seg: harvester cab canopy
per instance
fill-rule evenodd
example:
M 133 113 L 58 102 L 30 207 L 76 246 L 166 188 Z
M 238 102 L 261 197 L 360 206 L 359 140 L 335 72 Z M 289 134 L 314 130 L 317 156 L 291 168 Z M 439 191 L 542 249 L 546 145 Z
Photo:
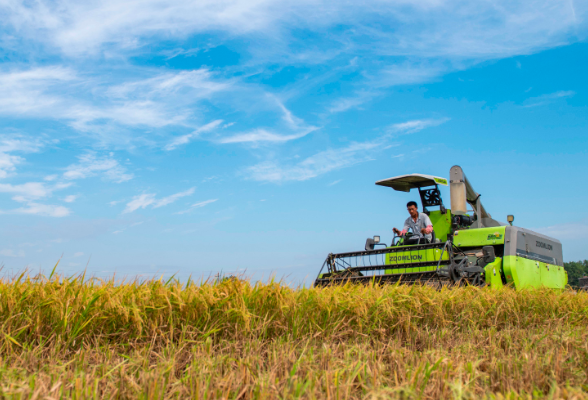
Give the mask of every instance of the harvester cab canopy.
M 418 189 L 423 207 L 423 211 L 427 212 L 427 207 L 439 206 L 443 215 L 445 212 L 445 208 L 443 204 L 438 186 L 440 184 L 446 186 L 448 185 L 447 179 L 442 178 L 429 175 L 419 174 L 408 174 L 377 181 L 375 185 L 390 187 L 396 191 L 409 192 L 414 188 Z
M 408 192 L 414 188 L 420 189 L 421 188 L 431 186 L 437 186 L 437 184 L 441 184 L 447 186 L 448 184 L 446 179 L 429 175 L 419 174 L 408 174 L 377 181 L 375 185 L 390 187 L 398 191 Z

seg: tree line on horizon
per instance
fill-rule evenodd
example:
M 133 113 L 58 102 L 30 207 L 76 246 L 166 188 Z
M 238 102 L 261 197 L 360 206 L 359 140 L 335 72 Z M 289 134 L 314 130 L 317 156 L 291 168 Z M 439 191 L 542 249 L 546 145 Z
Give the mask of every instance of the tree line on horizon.
M 573 287 L 579 286 L 579 278 L 583 277 L 588 275 L 588 260 L 581 261 L 573 261 L 564 263 L 564 268 L 568 275 L 568 284 Z

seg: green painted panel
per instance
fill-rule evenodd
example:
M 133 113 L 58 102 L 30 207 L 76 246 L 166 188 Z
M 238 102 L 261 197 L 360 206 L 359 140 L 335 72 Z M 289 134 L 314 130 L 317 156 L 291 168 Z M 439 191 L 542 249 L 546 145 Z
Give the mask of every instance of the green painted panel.
M 567 283 L 567 274 L 563 267 L 517 256 L 505 256 L 503 263 L 504 272 L 508 283 L 513 283 L 516 289 L 522 289 L 543 287 L 563 289 Z
M 517 257 L 513 256 L 504 256 L 503 261 L 503 269 L 507 283 L 507 284 L 511 284 L 516 285 L 515 278 L 518 283 L 518 275 L 516 269 L 516 261 Z
M 436 238 L 443 242 L 447 241 L 447 235 L 451 233 L 451 213 L 449 209 L 445 214 L 442 214 L 440 210 L 431 211 L 429 216 L 431 220 L 435 232 Z
M 508 283 L 513 283 L 516 289 L 539 287 L 541 286 L 541 275 L 538 267 L 533 260 L 526 259 L 521 257 L 513 256 L 505 256 L 503 266 L 506 279 Z
M 474 247 L 499 244 L 504 244 L 505 231 L 506 227 L 502 226 L 500 227 L 467 229 L 456 231 L 455 230 L 453 242 L 459 247 Z
M 556 288 L 563 289 L 567 284 L 567 274 L 563 267 L 551 264 L 539 262 L 540 266 L 541 276 L 541 281 L 544 286 L 551 288 Z
M 430 262 L 438 262 L 440 259 L 445 260 L 449 260 L 449 255 L 447 251 L 444 252 L 440 249 L 429 249 L 425 250 L 413 251 L 408 250 L 394 253 L 387 254 L 385 264 L 388 265 L 404 265 L 413 263 Z M 399 269 L 389 269 L 385 270 L 385 274 L 395 274 L 417 272 L 424 272 L 436 270 L 436 264 L 435 266 L 417 267 L 410 267 Z M 411 248 L 407 245 L 407 249 Z
M 433 248 L 435 249 L 430 249 L 414 251 L 409 250 L 386 254 L 386 265 L 392 265 L 426 262 L 437 262 L 441 257 L 442 250 L 437 248 Z M 442 258 L 444 260 L 449 260 L 449 255 L 447 251 L 444 251 Z M 408 250 L 411 246 L 406 246 Z
M 501 276 L 502 264 L 502 258 L 497 257 L 494 262 L 487 264 L 485 268 L 485 280 L 486 284 L 490 286 L 493 289 L 498 289 L 503 287 L 503 284 Z

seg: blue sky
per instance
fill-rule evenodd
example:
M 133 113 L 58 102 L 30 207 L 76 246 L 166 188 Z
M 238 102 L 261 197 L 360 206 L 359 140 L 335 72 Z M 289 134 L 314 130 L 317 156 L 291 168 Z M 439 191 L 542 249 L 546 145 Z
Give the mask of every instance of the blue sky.
M 587 259 L 588 215 L 586 204 L 588 101 L 588 4 L 584 1 L 367 1 L 362 3 L 252 0 L 182 2 L 157 0 L 84 2 L 0 0 L 0 63 L 0 258 L 5 272 L 50 270 L 61 257 L 60 270 L 69 275 L 86 269 L 95 276 L 194 276 L 241 271 L 260 279 L 274 274 L 298 283 L 313 278 L 328 253 L 362 248 L 366 237 L 379 233 L 389 243 L 392 229 L 406 218 L 405 202 L 418 196 L 374 186 L 376 180 L 412 172 L 446 176 L 454 163 L 462 166 L 492 215 L 501 220 L 514 213 L 516 224 L 554 236 L 563 242 L 565 260 Z

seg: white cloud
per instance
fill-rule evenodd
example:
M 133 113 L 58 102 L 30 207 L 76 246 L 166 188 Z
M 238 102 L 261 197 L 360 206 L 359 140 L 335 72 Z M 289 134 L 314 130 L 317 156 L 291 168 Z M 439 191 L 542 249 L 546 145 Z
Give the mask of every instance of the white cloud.
M 281 135 L 262 129 L 256 129 L 246 133 L 239 134 L 219 140 L 219 142 L 224 144 L 235 143 L 247 143 L 270 142 L 285 142 L 302 138 L 318 128 L 312 127 L 295 134 L 285 135 Z
M 248 168 L 247 173 L 250 179 L 277 183 L 287 181 L 304 181 L 326 173 L 335 170 L 351 166 L 360 163 L 372 160 L 372 151 L 383 144 L 379 141 L 374 142 L 354 143 L 344 148 L 326 150 L 318 153 L 296 164 L 288 166 L 281 166 L 275 162 L 271 161 L 264 162 Z
M 113 153 L 103 157 L 98 157 L 93 153 L 88 153 L 78 157 L 79 161 L 77 164 L 73 164 L 67 167 L 63 177 L 68 180 L 83 179 L 101 174 L 102 174 L 105 179 L 120 183 L 127 181 L 133 178 L 133 174 L 127 173 L 125 168 L 120 165 L 113 157 Z
M 413 120 L 401 123 L 393 124 L 388 127 L 388 131 L 393 134 L 408 134 L 415 133 L 424 129 L 440 125 L 450 120 L 449 118 L 441 118 L 437 119 L 431 119 Z
M 147 0 L 139 2 L 108 0 L 97 2 L 78 2 L 67 0 L 56 3 L 41 0 L 33 3 L 8 0 L 0 9 L 4 15 L 4 25 L 15 34 L 52 45 L 71 55 L 110 49 L 120 53 L 139 48 L 151 37 L 184 38 L 201 32 L 225 32 L 232 36 L 247 36 L 265 39 L 251 42 L 250 47 L 257 46 L 256 53 L 284 56 L 282 49 L 295 42 L 294 30 L 322 33 L 334 47 L 341 41 L 351 44 L 364 38 L 363 46 L 348 45 L 350 51 L 358 52 L 365 49 L 374 49 L 382 54 L 469 57 L 493 57 L 527 53 L 532 50 L 564 42 L 565 35 L 576 28 L 576 35 L 580 34 L 586 8 L 577 2 L 572 8 L 568 3 L 554 0 L 536 1 L 497 1 L 485 3 L 476 2 L 429 0 L 417 2 L 402 0 L 383 2 L 375 0 L 358 3 L 344 3 L 321 0 L 302 0 L 295 2 L 277 2 L 269 0 L 205 0 L 194 2 Z M 309 58 L 304 55 L 314 49 L 306 49 L 291 55 L 294 59 Z M 336 29 L 346 25 L 352 28 L 342 32 Z M 315 57 L 320 56 L 322 52 L 314 51 Z
M 141 222 L 137 222 L 133 223 L 127 227 L 125 228 L 120 229 L 112 232 L 112 234 L 119 234 L 125 231 L 130 228 L 137 226 L 138 226 L 144 223 L 144 221 L 139 221 Z
M 202 183 L 203 183 L 214 180 L 218 180 L 218 177 L 216 176 L 208 176 L 210 177 L 206 177 L 202 179 Z
M 162 198 L 162 199 L 154 202 L 153 208 L 157 208 L 165 206 L 174 202 L 180 198 L 192 195 L 194 193 L 195 189 L 194 187 L 183 192 L 180 192 L 170 196 Z
M 163 148 L 168 151 L 176 149 L 177 147 L 188 143 L 194 138 L 198 136 L 202 133 L 211 131 L 219 126 L 224 120 L 215 120 L 197 129 L 189 134 L 178 137 L 173 140 L 167 145 Z
M 539 96 L 530 98 L 524 101 L 523 106 L 527 108 L 530 107 L 534 107 L 552 103 L 552 102 L 562 98 L 567 98 L 571 97 L 575 95 L 575 91 L 559 91 L 556 92 Z
M 302 0 L 294 2 L 277 2 L 273 0 L 204 0 L 195 2 L 154 0 L 137 1 L 111 0 L 82 2 L 70 0 L 28 2 L 6 0 L 0 4 L 5 40 L 14 41 L 11 51 L 24 53 L 32 49 L 44 60 L 65 60 L 58 65 L 19 70 L 20 65 L 4 66 L 0 72 L 0 113 L 8 116 L 58 120 L 99 141 L 104 147 L 115 144 L 119 148 L 131 148 L 137 144 L 158 146 L 162 140 L 169 151 L 196 138 L 203 116 L 213 109 L 232 116 L 235 111 L 250 111 L 263 102 L 275 103 L 281 111 L 283 121 L 292 132 L 255 122 L 250 126 L 268 126 L 264 129 L 243 128 L 241 133 L 221 139 L 221 143 L 278 143 L 302 137 L 309 132 L 284 104 L 275 94 L 267 95 L 263 83 L 254 83 L 246 78 L 256 75 L 267 66 L 324 64 L 330 78 L 337 79 L 350 68 L 362 78 L 361 89 L 328 105 L 329 112 L 340 112 L 359 107 L 389 86 L 429 82 L 448 72 L 463 69 L 481 61 L 530 53 L 586 38 L 586 6 L 553 0 L 473 2 L 441 0 L 410 1 L 406 0 L 370 0 L 358 3 L 346 3 L 321 0 Z M 149 54 L 172 56 L 194 54 L 222 44 L 228 38 L 246 43 L 247 52 L 238 65 L 228 68 L 175 71 L 139 66 L 126 61 L 131 57 Z M 180 48 L 189 45 L 185 39 L 200 33 L 211 34 L 210 43 L 197 48 Z M 9 172 L 21 159 L 0 156 L 0 176 Z M 299 78 L 291 91 L 307 90 L 313 78 L 311 73 Z M 162 40 L 178 48 L 157 51 Z M 337 72 L 339 59 L 352 59 L 349 64 Z M 177 137 L 169 141 L 172 129 Z
M 120 84 L 108 87 L 106 91 L 109 98 L 127 100 L 131 98 L 141 97 L 154 98 L 169 96 L 174 96 L 176 97 L 183 96 L 187 90 L 191 97 L 204 98 L 208 98 L 211 94 L 231 88 L 232 80 L 218 81 L 214 80 L 214 73 L 205 68 L 193 70 L 186 70 L 178 72 L 167 72 L 144 79 L 133 80 Z
M 588 221 L 580 221 L 582 222 L 567 223 L 532 229 L 537 232 L 562 240 L 572 240 L 588 236 Z
M 37 182 L 29 182 L 27 183 L 14 185 L 10 184 L 0 184 L 0 192 L 7 193 L 11 193 L 24 198 L 40 198 L 45 197 L 51 194 L 51 189 L 43 183 Z
M 123 213 L 128 213 L 133 212 L 139 209 L 144 209 L 148 206 L 155 204 L 155 194 L 140 194 L 142 195 L 134 196 L 133 199 L 128 203 L 127 203 L 126 207 Z
M 285 106 L 284 102 L 274 95 L 268 95 L 269 98 L 273 99 L 278 108 L 282 113 L 282 119 L 290 128 L 295 130 L 306 129 L 317 129 L 314 127 L 306 127 L 306 125 L 302 119 L 297 117 Z
M 25 214 L 56 217 L 64 217 L 70 214 L 70 210 L 62 206 L 50 205 L 38 203 L 38 200 L 51 196 L 54 191 L 62 190 L 71 186 L 71 183 L 60 182 L 53 184 L 46 182 L 28 182 L 20 184 L 10 184 L 0 183 L 0 193 L 7 193 L 13 195 L 12 200 L 21 203 L 25 203 L 25 206 L 10 210 L 6 210 L 0 211 L 0 213 L 19 214 Z M 4 143 L 4 148 L 0 144 L 0 148 L 18 150 L 34 151 L 38 148 L 29 144 L 21 141 L 15 141 L 10 144 Z
M 194 209 L 203 207 L 207 205 L 215 202 L 219 200 L 217 199 L 212 199 L 208 200 L 196 203 L 191 205 L 189 209 L 178 212 L 175 214 L 184 214 L 189 212 L 193 210 Z
M 307 158 L 295 165 L 283 166 L 274 161 L 267 161 L 248 168 L 246 173 L 250 179 L 277 183 L 287 181 L 304 181 L 334 170 L 345 168 L 360 163 L 372 160 L 376 152 L 387 149 L 394 145 L 388 143 L 389 139 L 400 134 L 408 134 L 417 132 L 430 127 L 437 126 L 449 120 L 447 117 L 438 119 L 431 119 L 413 120 L 395 124 L 388 127 L 388 133 L 372 141 L 360 143 L 354 143 L 344 148 L 325 150 Z
M 368 91 L 362 90 L 357 92 L 354 96 L 350 97 L 341 98 L 334 101 L 329 109 L 329 112 L 334 113 L 344 112 L 348 110 L 353 108 L 357 108 L 367 102 L 371 100 L 380 94 L 374 91 Z
M 178 136 L 165 147 L 169 150 L 193 140 L 205 110 L 199 101 L 211 101 L 221 95 L 231 112 L 259 104 L 262 96 L 277 98 L 264 92 L 262 84 L 245 83 L 248 77 L 258 73 L 259 66 L 324 63 L 332 75 L 336 66 L 327 63 L 335 57 L 354 58 L 348 66 L 366 78 L 356 95 L 335 101 L 327 108 L 332 112 L 341 112 L 361 105 L 379 93 L 378 88 L 401 84 L 429 82 L 445 73 L 465 68 L 483 60 L 526 54 L 582 39 L 586 36 L 586 7 L 556 0 L 471 2 L 442 0 L 411 1 L 407 0 L 370 0 L 358 3 L 346 3 L 321 0 L 302 0 L 294 2 L 278 2 L 271 0 L 204 0 L 195 2 L 154 0 L 137 1 L 113 0 L 81 2 L 72 0 L 23 2 L 16 0 L 6 0 L 0 4 L 5 37 L 16 40 L 13 51 L 33 49 L 46 59 L 63 59 L 62 51 L 68 55 L 62 65 L 37 67 L 24 70 L 6 67 L 0 72 L 0 114 L 60 120 L 104 143 L 130 147 L 136 142 L 155 144 L 147 135 L 133 135 L 132 129 L 175 127 L 192 133 Z M 207 47 L 182 49 L 182 41 L 196 34 L 213 32 L 212 47 L 229 38 L 247 43 L 248 60 L 231 69 L 162 72 L 160 68 L 137 67 L 135 63 L 124 63 L 129 57 L 158 52 L 150 45 L 162 41 L 179 41 L 178 48 L 164 51 L 178 55 L 205 51 Z M 306 130 L 292 128 L 300 123 L 279 99 L 274 101 L 282 111 L 282 118 L 295 132 L 280 136 L 271 129 L 247 132 L 225 139 L 230 142 L 283 141 L 298 137 Z M 310 79 L 305 75 L 298 84 L 303 87 Z M 313 37 L 311 47 L 302 38 Z M 9 168 L 17 159 L 7 159 Z M 217 101 L 213 107 L 223 110 Z
M 0 256 L 11 257 L 25 257 L 25 255 L 24 251 L 21 250 L 15 253 L 14 250 L 10 249 L 3 249 L 1 250 L 0 251 Z
M 22 202 L 34 199 L 38 199 L 50 196 L 55 191 L 64 189 L 72 185 L 69 183 L 60 183 L 50 186 L 41 182 L 29 182 L 27 183 L 14 185 L 10 184 L 0 184 L 0 193 L 9 193 L 15 195 L 14 200 Z
M 128 213 L 133 212 L 139 209 L 144 209 L 148 207 L 157 208 L 165 206 L 170 204 L 174 202 L 180 198 L 192 195 L 196 188 L 191 188 L 185 191 L 177 193 L 160 199 L 156 199 L 155 194 L 143 194 L 136 196 L 127 204 L 125 209 L 122 213 Z
M 564 261 L 579 260 L 587 258 L 585 241 L 583 240 L 588 234 L 588 219 L 578 220 L 578 221 L 553 225 L 545 227 L 541 227 L 529 228 L 533 231 L 552 237 L 561 241 L 563 250 Z
M 254 145 L 264 142 L 267 143 L 284 143 L 293 140 L 299 139 L 320 128 L 308 125 L 301 119 L 295 116 L 285 105 L 280 99 L 273 95 L 267 95 L 268 98 L 272 100 L 282 114 L 282 120 L 285 125 L 287 130 L 293 132 L 288 134 L 278 134 L 263 128 L 259 128 L 249 131 L 220 139 L 218 142 L 223 144 L 240 143 L 248 143 Z
M 16 115 L 29 115 L 32 113 L 45 116 L 49 116 L 52 110 L 60 107 L 62 102 L 60 97 L 52 93 L 56 87 L 61 86 L 65 83 L 76 79 L 76 74 L 70 69 L 57 66 L 53 67 L 39 67 L 21 71 L 17 70 L 0 73 L 0 109 L 3 114 Z
M 333 186 L 341 182 L 343 180 L 341 179 L 337 180 L 336 180 L 328 184 L 327 186 Z
M 60 206 L 41 204 L 33 202 L 28 202 L 26 207 L 23 207 L 9 211 L 7 213 L 24 214 L 37 215 L 41 216 L 58 217 L 65 217 L 70 214 L 70 210 L 66 207 Z
M 16 166 L 25 160 L 20 156 L 9 154 L 13 152 L 19 152 L 28 153 L 37 152 L 43 145 L 38 141 L 33 141 L 22 138 L 18 136 L 14 136 L 10 137 L 6 136 L 1 138 L 0 139 L 0 179 L 5 178 L 12 172 L 16 171 Z
M 146 68 L 137 67 L 125 77 L 118 76 L 114 77 L 102 74 L 97 79 L 96 72 L 75 73 L 71 68 L 55 67 L 40 67 L 18 71 L 0 71 L 0 114 L 12 117 L 43 118 L 62 121 L 80 132 L 96 139 L 102 144 L 116 144 L 120 147 L 129 147 L 135 142 L 143 143 L 149 142 L 149 138 L 135 137 L 129 138 L 127 130 L 142 128 L 161 128 L 172 126 L 192 128 L 196 125 L 195 104 L 233 86 L 233 79 L 215 80 L 214 73 L 205 69 L 163 73 Z
M 18 152 L 33 153 L 39 151 L 43 144 L 40 140 L 33 140 L 24 138 L 20 136 L 4 136 L 0 141 L 0 152 L 4 153 L 11 152 Z
M 191 205 L 191 208 L 200 208 L 212 203 L 216 202 L 219 199 L 211 199 L 209 200 L 208 200 L 196 203 Z
M 25 2 L 16 0 L 4 0 L 0 5 L 5 38 L 14 38 L 22 48 L 20 55 L 34 48 L 39 60 L 58 60 L 63 66 L 34 67 L 24 70 L 18 65 L 3 64 L 0 74 L 0 114 L 12 118 L 40 118 L 60 121 L 104 144 L 129 147 L 138 142 L 171 150 L 188 143 L 203 133 L 220 127 L 221 119 L 203 125 L 203 116 L 220 114 L 221 118 L 245 121 L 233 113 L 258 107 L 262 98 L 280 113 L 282 128 L 257 121 L 249 114 L 253 123 L 223 137 L 215 137 L 219 143 L 278 144 L 302 138 L 318 128 L 307 126 L 285 106 L 287 96 L 265 95 L 263 88 L 262 79 L 246 80 L 270 64 L 275 66 L 320 63 L 337 79 L 333 57 L 354 58 L 352 65 L 367 87 L 326 106 L 333 113 L 360 107 L 389 86 L 428 82 L 448 72 L 467 67 L 484 60 L 530 53 L 584 38 L 586 30 L 585 5 L 550 0 L 473 2 L 437 0 L 411 1 L 405 0 L 353 2 L 349 3 L 318 0 L 279 2 L 268 0 L 203 0 L 194 2 L 154 0 L 135 1 L 111 0 L 82 2 L 70 0 Z M 191 71 L 165 71 L 164 67 L 140 67 L 126 61 L 132 56 L 158 52 L 153 44 L 163 38 L 168 42 L 181 41 L 203 32 L 214 32 L 211 47 L 220 44 L 227 38 L 247 43 L 247 52 L 238 66 L 211 70 L 204 68 Z M 246 171 L 251 179 L 275 182 L 307 179 L 371 159 L 383 143 L 366 142 L 319 152 L 299 162 L 285 162 L 275 155 Z M 116 182 L 125 182 L 134 177 L 112 157 L 88 153 L 66 169 L 63 178 L 69 180 L 98 176 Z M 47 183 L 0 184 L 0 192 L 10 193 L 17 202 L 30 203 L 19 212 L 61 216 L 69 209 L 37 204 L 58 188 Z M 35 151 L 0 145 L 0 179 L 12 175 L 25 160 L 19 152 Z M 445 121 L 439 120 L 417 120 L 389 126 L 388 138 L 404 133 L 413 133 Z M 125 210 L 162 206 L 177 200 L 173 195 L 159 200 L 154 194 L 144 194 L 132 199 Z M 526 100 L 522 106 L 532 107 L 574 95 L 572 91 L 562 91 Z M 296 76 L 296 86 L 303 87 L 312 78 L 312 72 Z M 311 46 L 299 37 L 313 37 Z M 57 176 L 47 176 L 46 182 L 56 181 Z M 177 137 L 170 139 L 171 129 Z
M 84 253 L 82 252 L 77 252 L 73 254 L 73 257 L 79 257 L 84 255 Z
M 426 62 L 417 63 L 413 62 L 407 63 L 395 64 L 385 68 L 377 75 L 376 80 L 371 81 L 371 84 L 377 87 L 385 87 L 403 85 L 416 84 L 428 82 L 453 69 L 460 69 L 460 65 L 455 65 L 451 67 L 447 66 L 431 65 Z
M 17 184 L 0 183 L 0 193 L 6 193 L 11 194 L 14 201 L 26 204 L 16 209 L 0 211 L 1 213 L 22 214 L 56 217 L 64 217 L 70 215 L 70 211 L 67 207 L 40 203 L 39 200 L 49 197 L 56 191 L 65 189 L 71 186 L 71 182 L 62 182 L 50 183 L 58 179 L 58 175 L 49 175 L 44 178 L 44 182 L 29 182 Z M 124 173 L 124 169 L 115 161 L 107 158 L 99 159 L 92 154 L 88 154 L 80 157 L 80 164 L 71 165 L 64 174 L 64 179 L 78 179 L 93 175 L 99 172 L 104 173 L 106 178 L 117 181 L 129 180 L 130 175 Z M 20 156 L 13 156 L 7 153 L 12 151 L 31 152 L 38 151 L 42 146 L 42 142 L 27 140 L 17 136 L 0 139 L 0 177 L 5 177 L 7 172 L 15 170 L 15 165 L 23 160 Z M 67 204 L 76 201 L 77 195 L 68 195 L 63 199 Z
M 168 126 L 194 127 L 193 116 L 194 103 L 206 99 L 233 86 L 233 80 L 229 79 L 218 81 L 214 79 L 214 73 L 206 69 L 200 69 L 191 71 L 169 72 L 155 74 L 150 70 L 142 70 L 137 73 L 149 76 L 143 79 L 128 79 L 122 83 L 111 83 L 107 85 L 94 84 L 93 90 L 99 94 L 93 103 L 79 106 L 73 105 L 64 118 L 73 120 L 72 126 L 82 131 L 91 131 L 98 132 L 104 129 L 103 120 L 116 124 L 128 127 L 145 127 L 162 128 Z
M 23 161 L 22 157 L 12 155 L 0 152 L 0 178 L 6 178 L 10 172 L 12 172 L 16 169 L 15 166 Z

